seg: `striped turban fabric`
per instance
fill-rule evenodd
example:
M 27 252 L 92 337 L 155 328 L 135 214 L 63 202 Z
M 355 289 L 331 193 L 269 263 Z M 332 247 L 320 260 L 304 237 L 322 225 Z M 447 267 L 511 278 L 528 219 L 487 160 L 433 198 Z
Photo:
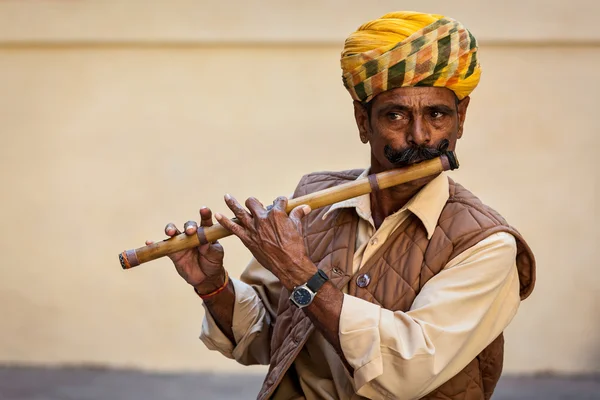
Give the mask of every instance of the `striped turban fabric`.
M 477 41 L 469 31 L 458 21 L 439 15 L 410 12 L 393 12 L 363 25 L 346 39 L 341 61 L 344 84 L 354 100 L 364 103 L 368 102 L 382 92 L 396 88 L 418 86 L 445 87 L 453 91 L 460 100 L 469 95 L 475 88 L 479 82 L 481 71 L 477 56 Z

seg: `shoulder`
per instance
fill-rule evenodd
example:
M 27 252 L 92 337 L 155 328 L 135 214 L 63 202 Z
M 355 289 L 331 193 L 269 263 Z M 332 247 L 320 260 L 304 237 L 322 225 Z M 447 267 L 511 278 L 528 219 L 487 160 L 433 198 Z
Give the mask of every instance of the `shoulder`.
M 483 215 L 494 222 L 494 225 L 507 225 L 506 220 L 495 210 L 481 201 L 477 196 L 460 184 L 449 178 L 449 198 L 446 206 L 451 210 L 469 209 L 472 211 Z
M 438 225 L 450 238 L 457 239 L 463 236 L 499 227 L 510 227 L 507 222 L 497 211 L 485 204 L 476 196 L 471 192 L 460 184 L 449 178 L 449 198 L 440 215 Z
M 472 193 L 462 186 L 450 179 L 449 198 L 440 216 L 438 226 L 440 238 L 446 240 L 452 249 L 451 259 L 477 244 L 483 248 L 491 244 L 504 250 L 504 254 L 513 254 L 516 250 L 516 258 L 521 285 L 521 295 L 522 299 L 526 298 L 533 289 L 535 281 L 535 258 L 529 246 L 519 231 L 510 225 L 497 211 L 486 205 Z

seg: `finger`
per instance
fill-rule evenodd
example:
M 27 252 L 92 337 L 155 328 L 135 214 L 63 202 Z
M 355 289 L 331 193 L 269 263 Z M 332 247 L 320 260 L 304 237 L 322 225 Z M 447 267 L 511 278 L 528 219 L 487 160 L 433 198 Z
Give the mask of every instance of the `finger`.
M 184 225 L 184 232 L 189 236 L 196 234 L 197 228 L 198 227 L 196 222 L 189 220 L 191 221 L 187 221 Z
M 212 215 L 212 211 L 208 208 L 206 207 L 202 207 L 199 212 L 200 214 L 200 223 L 202 227 L 209 227 L 213 225 Z
M 263 216 L 266 211 L 262 204 L 259 200 L 253 197 L 251 197 L 246 200 L 245 204 L 248 209 L 253 216 Z
M 306 205 L 301 205 L 296 207 L 290 212 L 289 216 L 292 221 L 298 226 L 301 224 L 301 219 L 308 214 L 311 210 L 310 206 Z
M 288 201 L 287 197 L 283 196 L 279 196 L 273 203 L 273 209 L 285 212 L 287 207 Z
M 165 234 L 171 237 L 172 237 L 181 233 L 177 227 L 172 223 L 168 223 L 165 228 Z
M 237 236 L 242 240 L 245 235 L 245 231 L 243 227 L 233 222 L 228 218 L 219 213 L 215 213 L 215 218 L 219 223 L 222 226 L 233 234 Z
M 146 240 L 145 243 L 146 245 L 150 245 L 154 243 L 154 241 L 150 240 Z
M 251 223 L 252 217 L 239 203 L 237 200 L 228 194 L 225 194 L 225 201 L 227 205 L 238 219 L 240 223 L 243 227 L 249 227 Z M 216 218 L 216 213 L 215 216 Z

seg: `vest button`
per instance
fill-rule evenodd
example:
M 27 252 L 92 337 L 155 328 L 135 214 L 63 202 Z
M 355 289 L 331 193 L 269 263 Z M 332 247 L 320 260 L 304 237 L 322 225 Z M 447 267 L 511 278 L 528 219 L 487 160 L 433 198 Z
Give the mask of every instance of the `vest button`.
M 357 277 L 356 282 L 358 287 L 363 288 L 364 288 L 369 285 L 370 281 L 370 276 L 367 274 L 361 274 Z

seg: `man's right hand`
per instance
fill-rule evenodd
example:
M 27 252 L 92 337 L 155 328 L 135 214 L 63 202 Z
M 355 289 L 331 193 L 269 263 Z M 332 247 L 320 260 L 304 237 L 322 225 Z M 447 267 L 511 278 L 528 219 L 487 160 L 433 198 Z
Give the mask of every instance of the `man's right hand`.
M 225 272 L 223 266 L 224 251 L 222 246 L 217 242 L 215 242 L 184 250 L 167 255 L 173 262 L 177 271 L 184 280 L 195 288 L 199 294 L 203 295 L 211 293 L 219 288 L 224 284 Z M 210 208 L 202 207 L 200 210 L 200 225 L 203 227 L 208 227 L 213 225 L 212 214 Z M 184 231 L 187 236 L 196 235 L 198 227 L 196 221 L 187 221 L 184 226 Z M 181 233 L 174 223 L 168 223 L 165 228 L 165 232 L 170 238 Z M 146 241 L 147 245 L 152 243 L 152 241 Z

